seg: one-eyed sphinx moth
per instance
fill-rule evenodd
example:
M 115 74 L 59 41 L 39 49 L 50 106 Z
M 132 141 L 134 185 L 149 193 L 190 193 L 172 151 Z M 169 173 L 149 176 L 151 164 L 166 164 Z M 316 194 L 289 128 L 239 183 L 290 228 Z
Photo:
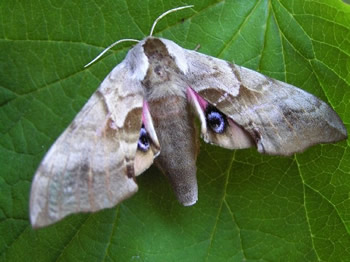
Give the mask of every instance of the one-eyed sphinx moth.
M 185 49 L 169 40 L 151 36 L 157 21 L 166 14 L 186 7 L 169 10 L 158 18 L 153 25 L 150 36 L 138 42 L 128 53 L 125 59 L 111 71 L 72 122 L 52 146 L 42 161 L 35 175 L 32 185 L 30 201 L 30 216 L 33 227 L 42 227 L 53 223 L 72 213 L 81 212 L 92 212 L 114 206 L 135 193 L 138 188 L 135 178 L 148 168 L 154 162 L 168 178 L 180 203 L 186 206 L 193 205 L 197 200 L 196 160 L 199 148 L 194 119 L 195 115 L 199 118 L 201 125 L 201 135 L 206 142 L 232 149 L 255 147 L 261 153 L 286 156 L 298 152 L 318 143 L 331 143 L 347 138 L 347 132 L 341 120 L 331 107 L 314 96 L 294 86 L 272 79 L 252 70 L 194 51 Z

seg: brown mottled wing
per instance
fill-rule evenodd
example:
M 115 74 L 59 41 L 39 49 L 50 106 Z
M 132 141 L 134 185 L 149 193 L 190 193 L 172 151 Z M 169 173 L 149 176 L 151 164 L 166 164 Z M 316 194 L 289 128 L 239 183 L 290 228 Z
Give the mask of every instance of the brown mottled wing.
M 30 201 L 30 216 L 33 227 L 42 227 L 53 223 L 72 213 L 81 212 L 91 212 L 110 207 L 115 205 L 134 194 L 138 189 L 135 179 L 134 161 L 137 149 L 137 143 L 141 126 L 143 95 L 139 81 L 133 79 L 123 62 L 115 68 L 106 78 L 98 89 L 92 96 L 70 125 L 61 135 L 49 150 L 36 172 L 32 185 Z M 144 166 L 152 164 L 154 158 L 147 158 Z
M 187 74 L 187 80 L 194 91 L 229 117 L 249 135 L 260 153 L 287 155 L 302 151 L 309 146 L 319 143 L 327 143 L 341 140 L 347 138 L 347 132 L 341 120 L 331 107 L 314 96 L 300 89 L 286 83 L 269 78 L 257 72 L 211 57 L 187 49 L 186 54 L 189 70 Z M 237 136 L 245 139 L 246 135 L 242 135 L 242 131 L 238 128 Z M 220 138 L 215 141 L 207 141 L 221 145 Z M 230 132 L 230 136 L 235 135 Z

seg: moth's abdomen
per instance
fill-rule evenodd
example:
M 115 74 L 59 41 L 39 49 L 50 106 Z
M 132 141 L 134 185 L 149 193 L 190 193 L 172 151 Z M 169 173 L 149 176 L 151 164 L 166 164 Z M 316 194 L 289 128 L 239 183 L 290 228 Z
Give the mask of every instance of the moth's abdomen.
M 196 160 L 199 147 L 198 141 L 198 137 L 196 133 L 193 116 L 185 97 L 173 95 L 150 101 L 149 106 L 155 128 L 159 141 L 161 149 L 160 155 L 155 159 L 155 163 L 169 179 L 171 183 L 179 202 L 186 206 L 194 204 L 198 198 L 198 192 L 196 176 Z

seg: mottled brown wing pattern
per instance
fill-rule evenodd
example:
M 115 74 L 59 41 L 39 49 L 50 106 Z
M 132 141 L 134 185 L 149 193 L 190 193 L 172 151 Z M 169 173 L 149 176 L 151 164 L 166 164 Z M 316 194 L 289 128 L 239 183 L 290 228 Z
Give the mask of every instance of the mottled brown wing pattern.
M 252 70 L 229 63 L 225 61 L 187 50 L 186 55 L 189 67 L 187 78 L 191 88 L 211 104 L 216 107 L 234 121 L 237 125 L 242 127 L 252 138 L 259 152 L 271 154 L 288 155 L 299 152 L 312 145 L 319 143 L 328 143 L 341 140 L 347 137 L 346 129 L 338 116 L 331 107 L 314 96 L 289 84 L 272 79 Z
M 138 81 L 133 81 L 125 67 L 121 64 L 112 71 L 102 83 L 100 87 L 92 96 L 70 125 L 57 140 L 46 155 L 36 173 L 32 184 L 30 204 L 30 216 L 33 227 L 42 227 L 55 222 L 72 213 L 81 212 L 91 212 L 114 206 L 135 193 L 138 188 L 135 182 L 135 172 L 134 163 L 141 124 L 143 96 Z M 148 158 L 144 164 L 148 166 L 152 164 L 154 158 Z

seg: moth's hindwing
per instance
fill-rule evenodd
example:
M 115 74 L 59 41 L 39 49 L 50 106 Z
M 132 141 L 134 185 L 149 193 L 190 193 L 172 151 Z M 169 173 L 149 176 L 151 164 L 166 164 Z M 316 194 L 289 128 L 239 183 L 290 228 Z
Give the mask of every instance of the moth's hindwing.
M 149 109 L 148 103 L 144 100 L 143 104 L 142 121 L 143 125 L 142 129 L 144 128 L 145 132 L 145 136 L 146 142 L 149 147 L 147 150 L 137 150 L 136 153 L 134 165 L 135 169 L 135 175 L 137 176 L 143 173 L 150 165 L 155 157 L 157 157 L 160 152 L 160 144 L 154 127 L 152 118 Z M 141 130 L 138 144 L 142 142 L 142 135 L 143 129 Z

